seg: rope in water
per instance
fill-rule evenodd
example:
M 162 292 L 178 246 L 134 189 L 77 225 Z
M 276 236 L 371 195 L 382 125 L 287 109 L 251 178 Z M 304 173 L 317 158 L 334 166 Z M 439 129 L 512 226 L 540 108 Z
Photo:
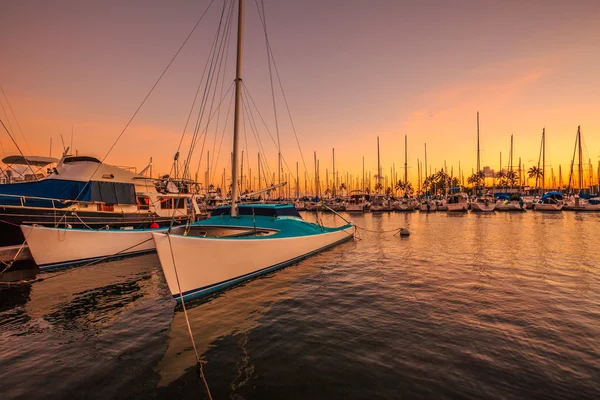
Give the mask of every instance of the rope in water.
M 203 367 L 200 359 L 198 353 L 187 312 L 187 309 L 185 305 L 185 301 L 182 292 L 176 266 L 174 255 L 172 248 L 171 239 L 171 235 L 168 231 L 166 234 L 168 238 L 171 256 L 177 284 L 183 310 L 189 334 L 192 344 L 196 359 L 197 365 L 197 370 L 200 377 L 204 383 L 209 399 L 212 400 L 212 396 L 207 382 L 205 376 L 203 372 Z
M 401 232 L 404 228 L 402 227 L 390 230 L 370 230 L 360 226 L 348 220 L 334 210 L 328 206 L 324 204 L 322 204 L 322 206 L 334 213 L 337 216 L 343 220 L 347 223 L 354 226 L 357 229 L 373 233 L 387 233 L 396 232 L 396 234 Z

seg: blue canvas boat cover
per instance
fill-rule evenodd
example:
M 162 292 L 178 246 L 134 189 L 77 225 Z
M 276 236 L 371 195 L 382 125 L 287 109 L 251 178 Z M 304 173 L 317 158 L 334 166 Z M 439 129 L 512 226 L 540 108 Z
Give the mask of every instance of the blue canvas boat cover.
M 114 204 L 136 204 L 135 189 L 134 184 L 92 181 L 87 182 L 53 179 L 45 179 L 39 181 L 5 184 L 0 185 L 0 205 L 22 205 L 34 207 L 55 207 L 59 208 L 68 206 L 73 201 L 92 202 L 96 201 Z
M 562 198 L 562 193 L 560 192 L 546 192 L 541 198 L 541 200 L 544 200 L 549 198 L 553 198 L 557 197 Z
M 598 198 L 600 195 L 596 194 L 592 194 L 580 192 L 579 195 L 580 198 L 585 199 L 589 199 Z

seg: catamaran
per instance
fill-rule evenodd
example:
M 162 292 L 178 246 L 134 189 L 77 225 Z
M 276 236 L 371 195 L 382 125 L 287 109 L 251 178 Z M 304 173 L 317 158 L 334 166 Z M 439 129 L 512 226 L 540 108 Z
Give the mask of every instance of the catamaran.
M 244 14 L 244 0 L 238 0 L 238 30 L 232 160 L 232 202 L 230 206 L 217 208 L 207 220 L 194 222 L 182 232 L 152 233 L 160 262 L 171 294 L 179 302 L 193 298 L 202 297 L 214 292 L 289 265 L 343 242 L 353 239 L 356 228 L 350 223 L 334 228 L 328 228 L 318 224 L 304 221 L 292 204 L 238 204 L 240 196 L 238 162 L 239 135 L 241 114 L 242 64 L 242 41 Z

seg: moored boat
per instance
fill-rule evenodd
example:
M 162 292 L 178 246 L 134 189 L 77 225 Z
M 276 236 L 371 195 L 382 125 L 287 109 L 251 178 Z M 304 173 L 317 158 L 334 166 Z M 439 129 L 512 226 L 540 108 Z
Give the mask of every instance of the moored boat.
M 350 224 L 334 228 L 330 228 L 304 221 L 293 206 L 288 204 L 239 204 L 238 207 L 239 215 L 232 215 L 231 206 L 219 207 L 210 218 L 190 224 L 184 233 L 153 233 L 156 248 L 165 277 L 172 295 L 177 300 L 201 297 L 247 280 L 290 265 L 319 252 L 354 238 L 354 226 Z
M 496 206 L 496 202 L 491 194 L 482 194 L 484 195 L 477 196 L 471 204 L 471 211 L 476 213 L 481 212 L 485 212 L 490 213 L 495 211 Z
M 118 229 L 98 230 L 71 228 L 56 228 L 50 227 L 22 225 L 21 227 L 23 234 L 27 239 L 29 250 L 40 269 L 48 269 L 86 263 L 101 260 L 108 260 L 121 257 L 145 254 L 156 250 L 152 236 L 152 232 L 168 231 L 168 227 L 150 229 Z M 173 229 L 182 229 L 182 226 Z
M 452 194 L 447 196 L 446 201 L 447 212 L 467 212 L 469 203 L 468 196 L 464 193 L 458 193 Z
M 526 210 L 525 202 L 519 194 L 513 193 L 512 194 L 506 193 L 495 193 L 496 203 L 496 211 L 503 212 L 525 212 Z
M 562 211 L 564 205 L 564 201 L 562 193 L 558 192 L 546 192 L 535 205 L 534 208 L 537 211 L 544 211 L 557 212 Z
M 349 223 L 340 227 L 330 228 L 303 220 L 292 204 L 238 204 L 240 199 L 240 170 L 239 159 L 242 81 L 241 71 L 244 10 L 244 0 L 238 0 L 238 34 L 235 85 L 235 101 L 233 131 L 231 205 L 217 208 L 208 219 L 191 223 L 184 232 L 152 233 L 157 253 L 171 294 L 179 301 L 203 296 L 294 263 L 343 242 L 354 238 L 355 227 Z

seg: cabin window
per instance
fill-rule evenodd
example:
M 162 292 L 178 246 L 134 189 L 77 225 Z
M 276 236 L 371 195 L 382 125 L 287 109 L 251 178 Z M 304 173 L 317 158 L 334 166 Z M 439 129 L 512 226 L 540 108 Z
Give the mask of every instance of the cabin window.
M 178 199 L 174 199 L 175 204 L 175 208 L 178 209 L 184 209 L 185 207 L 185 198 L 176 198 Z
M 172 208 L 180 209 L 184 209 L 185 207 L 185 203 L 186 199 L 184 198 L 162 198 L 160 201 L 160 208 L 163 209 L 174 209 Z
M 172 203 L 173 203 L 171 198 L 164 198 L 160 199 L 160 208 L 163 209 L 172 209 Z
M 137 202 L 138 210 L 149 210 L 150 200 L 148 197 L 140 196 L 142 197 L 137 197 Z
M 114 212 L 114 204 L 98 204 L 97 207 L 98 207 L 98 211 L 110 212 Z

